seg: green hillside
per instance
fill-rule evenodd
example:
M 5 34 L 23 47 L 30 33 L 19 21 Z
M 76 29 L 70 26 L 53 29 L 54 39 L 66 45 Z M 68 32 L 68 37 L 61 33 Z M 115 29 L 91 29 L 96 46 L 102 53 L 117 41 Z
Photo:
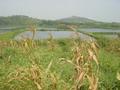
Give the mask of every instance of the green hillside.
M 14 15 L 16 16 L 12 16 L 2 17 L 1 15 L 0 20 L 0 26 L 22 26 L 34 23 L 38 23 L 40 20 L 26 16 L 20 15 Z
M 100 28 L 115 29 L 120 29 L 120 23 L 111 22 L 109 23 L 104 22 L 100 22 L 86 18 L 74 16 L 70 17 L 57 20 L 43 20 L 35 18 L 29 17 L 30 16 L 19 15 L 15 15 L 13 16 L 9 16 L 5 17 L 1 16 L 0 19 L 0 28 L 13 27 L 24 27 L 28 26 L 35 25 L 38 27 L 53 28 L 67 29 L 66 28 L 66 26 L 69 25 L 75 25 L 79 27 L 80 28 Z
M 58 20 L 58 21 L 71 23 L 91 23 L 96 22 L 96 21 L 86 18 L 82 17 L 74 16 L 70 17 L 69 17 Z

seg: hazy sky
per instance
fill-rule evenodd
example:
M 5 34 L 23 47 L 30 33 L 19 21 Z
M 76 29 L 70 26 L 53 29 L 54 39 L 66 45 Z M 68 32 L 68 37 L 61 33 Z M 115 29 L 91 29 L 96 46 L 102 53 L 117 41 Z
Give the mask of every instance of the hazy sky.
M 0 0 L 0 16 L 18 15 L 27 15 L 32 17 L 36 17 L 40 19 L 57 19 L 65 17 L 74 16 L 86 17 L 89 18 L 101 21 L 113 21 L 120 22 L 120 0 Z

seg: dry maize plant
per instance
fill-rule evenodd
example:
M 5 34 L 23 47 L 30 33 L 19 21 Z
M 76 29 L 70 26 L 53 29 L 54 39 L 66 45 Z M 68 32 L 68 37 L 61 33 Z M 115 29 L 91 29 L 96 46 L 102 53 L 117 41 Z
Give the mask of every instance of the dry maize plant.
M 36 45 L 35 41 L 34 41 L 31 39 L 27 38 L 25 39 L 19 42 L 21 43 L 17 45 L 19 45 L 20 48 L 21 46 L 21 50 L 22 48 L 24 53 L 25 53 L 33 49 L 34 47 L 35 49 L 37 45 Z
M 52 35 L 50 31 L 48 34 L 49 34 L 48 41 L 47 39 L 48 46 L 50 50 L 55 50 L 53 49 L 57 46 L 55 46 L 56 44 L 55 43 Z
M 97 58 L 97 49 L 94 42 L 90 43 L 84 42 L 82 42 L 78 44 L 76 43 L 75 43 L 73 51 L 73 59 L 72 59 L 75 66 L 75 72 L 74 85 L 74 89 L 76 90 L 80 90 L 84 84 L 87 84 L 84 82 L 88 81 L 89 83 L 89 90 L 97 90 L 98 86 L 98 74 L 99 70 L 98 72 L 99 68 L 98 66 L 99 64 Z
M 38 47 L 37 46 L 36 43 L 34 39 L 36 31 L 36 28 L 33 26 L 34 27 L 30 27 L 29 31 L 32 33 L 32 38 L 22 36 L 22 40 L 18 43 L 18 46 L 21 47 L 21 50 L 22 48 L 24 53 L 28 52 L 34 48 Z
M 32 39 L 34 39 L 36 31 L 36 30 L 35 26 L 31 26 L 29 29 L 30 32 L 31 30 L 32 34 Z
M 62 82 L 56 74 L 51 72 L 50 69 L 52 65 L 52 61 L 51 61 L 46 69 L 44 69 L 40 66 L 41 65 L 33 64 L 29 67 L 25 68 L 23 67 L 19 67 L 13 72 L 9 73 L 9 74 L 6 80 L 7 80 L 6 83 L 5 87 L 6 86 L 10 88 L 10 90 L 16 90 L 17 87 L 17 90 L 23 90 L 21 89 L 26 90 L 26 89 L 30 90 L 29 84 L 31 86 L 32 84 L 32 89 L 37 90 L 58 90 L 58 87 L 59 88 L 63 88 L 61 87 L 59 87 L 59 83 L 62 83 L 67 84 L 63 82 Z M 18 84 L 19 82 L 19 86 Z M 62 90 L 60 89 L 59 89 L 59 90 Z M 67 88 L 66 90 L 68 90 Z
M 99 67 L 99 63 L 97 57 L 98 47 L 97 49 L 98 45 L 96 43 L 91 41 L 92 42 L 82 41 L 80 39 L 79 34 L 74 27 L 71 26 L 70 29 L 72 29 L 75 33 L 77 37 L 78 38 L 74 39 L 74 42 L 73 46 L 75 47 L 72 48 L 73 56 L 72 62 L 68 61 L 71 63 L 75 66 L 74 84 L 72 88 L 72 89 L 77 90 L 82 90 L 83 86 L 84 88 L 87 83 L 89 85 L 88 89 L 91 90 L 97 90 L 98 88 L 98 81 L 99 77 L 98 79 Z
M 13 86 L 12 83 L 12 82 L 16 82 L 14 81 L 18 82 L 22 82 L 23 84 L 28 83 L 25 81 L 32 81 L 34 84 L 38 89 L 39 90 L 43 89 L 42 88 L 41 79 L 41 74 L 42 70 L 37 66 L 35 65 L 30 66 L 32 67 L 26 68 L 20 68 L 20 67 L 16 69 L 16 71 L 10 73 L 7 78 L 9 79 L 7 82 L 11 89 L 12 88 L 14 90 L 14 88 L 17 86 Z M 22 88 L 21 85 L 20 88 Z

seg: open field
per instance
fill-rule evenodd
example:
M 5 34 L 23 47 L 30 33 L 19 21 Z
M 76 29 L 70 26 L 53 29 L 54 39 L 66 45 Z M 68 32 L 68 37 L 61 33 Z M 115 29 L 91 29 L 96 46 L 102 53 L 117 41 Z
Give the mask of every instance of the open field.
M 120 0 L 0 0 L 0 90 L 120 90 Z
M 89 42 L 91 43 L 81 41 L 77 39 L 67 39 L 55 40 L 50 37 L 49 39 L 42 41 L 44 40 L 36 40 L 36 41 L 29 39 L 24 40 L 20 41 L 11 40 L 14 36 L 23 31 L 24 30 L 20 31 L 16 32 L 17 31 L 13 32 L 6 33 L 0 36 L 0 90 L 88 90 L 88 88 L 91 90 L 119 90 L 120 88 L 119 71 L 120 73 L 120 41 L 119 39 L 113 40 L 109 40 L 103 37 L 98 36 L 97 41 L 98 45 L 94 44 L 97 42 Z M 97 59 L 93 58 L 94 55 L 94 57 L 98 58 Z M 93 56 L 92 57 L 91 54 L 92 53 Z M 78 62 L 78 61 L 82 63 L 78 63 Z M 96 45 L 96 47 L 93 46 Z M 78 69 L 81 68 L 80 70 Z

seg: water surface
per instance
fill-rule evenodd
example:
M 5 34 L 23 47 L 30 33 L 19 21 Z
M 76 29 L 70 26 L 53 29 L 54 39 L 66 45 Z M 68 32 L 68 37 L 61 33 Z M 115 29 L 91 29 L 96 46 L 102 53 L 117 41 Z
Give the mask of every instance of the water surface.
M 107 38 L 113 39 L 118 38 L 118 33 L 120 33 L 120 30 L 108 29 L 102 29 L 92 28 L 90 29 L 80 29 L 80 31 L 88 33 L 102 33 L 102 37 L 103 36 Z
M 120 33 L 120 30 L 108 29 L 102 29 L 93 28 L 89 29 L 80 29 L 80 31 L 87 32 L 91 32 L 94 33 L 92 32 L 105 33 Z
M 54 39 L 58 39 L 69 38 L 75 38 L 77 35 L 76 36 L 75 32 L 71 31 L 36 31 L 34 38 L 36 40 L 44 39 L 48 39 L 50 37 L 50 33 L 52 35 Z M 25 32 L 24 32 L 20 34 L 15 37 L 16 40 L 20 40 L 24 38 L 32 38 L 33 34 L 31 33 L 33 32 L 27 31 Z M 80 33 L 78 33 L 78 36 L 79 36 L 81 40 L 93 40 L 93 38 L 87 35 Z

